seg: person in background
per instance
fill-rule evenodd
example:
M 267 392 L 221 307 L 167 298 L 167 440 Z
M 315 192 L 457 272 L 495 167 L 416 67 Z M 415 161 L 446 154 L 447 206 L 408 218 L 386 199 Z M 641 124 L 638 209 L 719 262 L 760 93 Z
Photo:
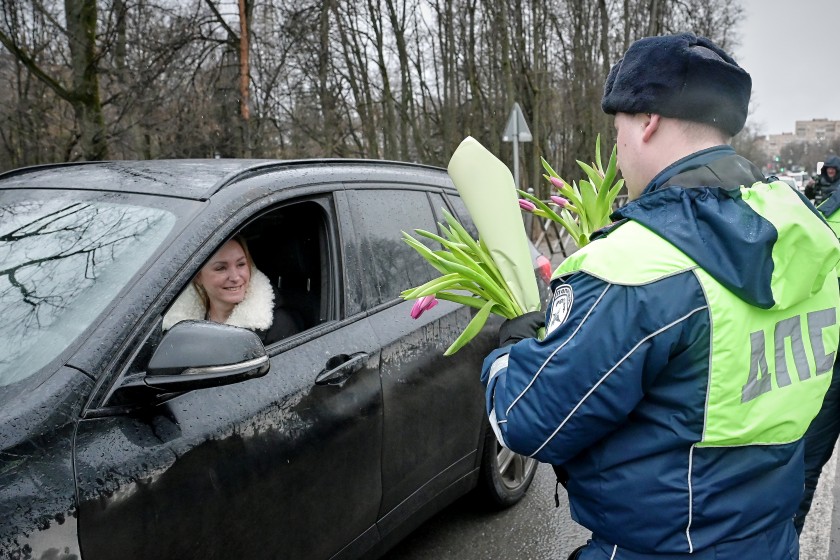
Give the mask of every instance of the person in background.
M 840 432 L 840 360 L 835 359 L 834 372 L 831 384 L 824 398 L 822 407 L 805 434 L 805 490 L 795 518 L 796 531 L 801 534 L 807 516 L 810 510 L 822 469 L 831 457 Z M 820 182 L 827 182 L 834 178 L 834 188 L 830 195 L 820 203 L 817 209 L 823 216 L 835 235 L 840 238 L 840 189 L 836 188 L 840 178 L 838 171 L 840 167 L 840 158 L 831 155 L 821 169 Z
M 269 280 L 254 264 L 244 238 L 237 236 L 224 244 L 199 271 L 185 290 L 181 293 L 163 319 L 163 329 L 167 330 L 176 323 L 185 320 L 206 320 L 254 330 L 265 344 L 271 343 L 296 333 L 300 330 L 300 323 L 291 312 L 275 305 L 276 294 Z
M 745 124 L 752 79 L 728 54 L 708 39 L 688 33 L 639 39 L 607 75 L 602 110 L 615 116 L 618 161 L 631 201 L 613 214 L 615 223 L 594 235 L 592 242 L 565 260 L 552 279 L 553 298 L 546 316 L 528 314 L 501 324 L 499 348 L 486 357 L 481 375 L 490 423 L 501 443 L 515 452 L 555 465 L 567 488 L 572 518 L 593 532 L 590 541 L 572 554 L 581 560 L 786 559 L 798 557 L 798 537 L 792 522 L 804 488 L 803 437 L 828 388 L 839 337 L 838 312 L 840 305 L 835 269 L 840 259 L 840 243 L 812 207 L 787 183 L 766 181 L 758 168 L 727 145 Z M 547 325 L 544 339 L 533 338 L 543 322 Z
M 813 186 L 813 200 L 815 205 L 818 206 L 829 198 L 840 186 L 840 156 L 829 155 L 826 159 L 821 169 L 820 174 Z

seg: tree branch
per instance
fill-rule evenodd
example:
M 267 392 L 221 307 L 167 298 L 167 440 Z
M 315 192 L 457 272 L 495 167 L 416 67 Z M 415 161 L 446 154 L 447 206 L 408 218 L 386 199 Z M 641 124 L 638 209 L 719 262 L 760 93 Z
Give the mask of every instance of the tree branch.
M 238 36 L 231 27 L 227 24 L 215 5 L 212 0 L 204 0 L 213 13 L 218 21 L 227 32 L 229 36 L 229 41 L 237 45 L 239 41 Z
M 23 50 L 16 45 L 14 41 L 0 29 L 0 41 L 6 48 L 13 55 L 28 68 L 30 72 L 52 89 L 59 97 L 71 103 L 76 102 L 77 96 L 72 92 L 68 90 L 42 70 L 33 59 L 28 56 Z

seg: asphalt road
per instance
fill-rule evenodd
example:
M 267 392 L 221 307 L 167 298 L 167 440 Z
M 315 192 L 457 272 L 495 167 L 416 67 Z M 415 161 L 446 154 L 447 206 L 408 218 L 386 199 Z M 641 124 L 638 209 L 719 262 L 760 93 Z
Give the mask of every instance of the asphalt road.
M 812 505 L 812 509 L 807 518 L 800 540 L 800 560 L 840 560 L 840 488 L 837 484 L 838 474 L 837 469 L 838 455 L 839 451 L 836 447 L 834 454 L 823 470 Z
M 512 508 L 499 512 L 488 512 L 480 508 L 467 497 L 460 500 L 427 522 L 383 558 L 387 560 L 479 560 L 515 558 L 519 560 L 565 560 L 572 550 L 586 541 L 589 532 L 571 520 L 564 490 L 560 488 L 560 508 L 554 506 L 554 474 L 548 465 L 540 465 L 532 487 L 522 502 Z M 840 512 L 835 511 L 835 502 L 840 507 L 840 489 L 837 485 L 837 451 L 826 466 L 800 541 L 800 560 L 840 560 Z
M 512 558 L 519 560 L 565 560 L 572 550 L 585 543 L 589 532 L 572 521 L 569 515 L 565 491 L 559 487 L 560 507 L 555 509 L 554 497 L 555 481 L 554 473 L 548 465 L 540 465 L 533 483 L 526 497 L 515 507 L 499 512 L 489 512 L 479 507 L 468 497 L 463 498 L 430 520 L 384 557 L 387 560 L 503 559 Z

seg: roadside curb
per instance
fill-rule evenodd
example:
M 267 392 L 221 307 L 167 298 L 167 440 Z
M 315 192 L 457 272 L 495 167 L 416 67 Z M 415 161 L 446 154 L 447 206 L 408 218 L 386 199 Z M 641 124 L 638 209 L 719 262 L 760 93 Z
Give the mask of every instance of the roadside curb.
M 840 478 L 840 468 L 835 476 L 835 479 L 832 494 L 833 501 L 831 519 L 831 527 L 829 537 L 828 559 L 831 560 L 840 558 L 840 510 L 837 506 L 840 501 L 840 484 L 837 483 Z M 835 456 L 838 452 L 837 447 L 835 449 Z

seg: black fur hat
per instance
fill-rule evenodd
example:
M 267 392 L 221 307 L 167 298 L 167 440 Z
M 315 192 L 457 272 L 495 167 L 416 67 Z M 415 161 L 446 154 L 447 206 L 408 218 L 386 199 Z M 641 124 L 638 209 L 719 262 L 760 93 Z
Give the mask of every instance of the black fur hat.
M 746 119 L 752 84 L 750 75 L 720 48 L 707 38 L 685 33 L 677 35 L 649 37 L 635 41 L 628 49 L 623 58 L 612 67 L 606 81 L 601 106 L 606 113 L 654 113 L 667 117 L 711 124 L 734 136 L 742 129 Z

